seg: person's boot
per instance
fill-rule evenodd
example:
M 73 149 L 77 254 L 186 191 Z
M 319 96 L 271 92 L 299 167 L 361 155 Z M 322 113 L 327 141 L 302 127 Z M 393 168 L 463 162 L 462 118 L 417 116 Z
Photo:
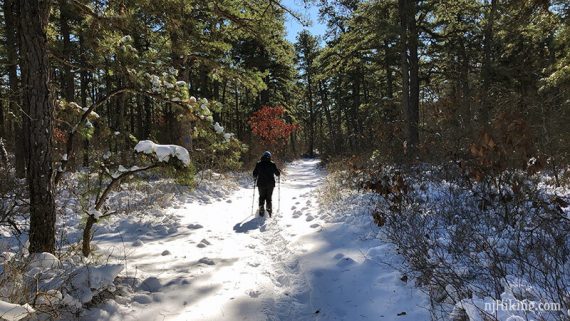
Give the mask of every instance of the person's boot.
M 271 208 L 267 208 L 267 212 L 269 217 L 272 217 L 272 209 Z
M 265 211 L 263 207 L 259 207 L 259 216 L 263 217 L 265 213 Z

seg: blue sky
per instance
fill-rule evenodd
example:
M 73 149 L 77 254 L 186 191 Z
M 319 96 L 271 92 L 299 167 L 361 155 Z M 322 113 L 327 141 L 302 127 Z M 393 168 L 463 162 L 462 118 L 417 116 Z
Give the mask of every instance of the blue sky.
M 323 36 L 326 31 L 326 25 L 319 22 L 318 17 L 318 7 L 314 4 L 309 5 L 305 5 L 304 0 L 282 0 L 281 3 L 288 8 L 300 14 L 304 17 L 312 22 L 311 26 L 307 27 L 303 27 L 301 23 L 294 18 L 289 15 L 286 16 L 286 21 L 287 39 L 293 43 L 296 41 L 296 37 L 298 33 L 304 29 L 308 29 L 313 35 L 319 36 Z

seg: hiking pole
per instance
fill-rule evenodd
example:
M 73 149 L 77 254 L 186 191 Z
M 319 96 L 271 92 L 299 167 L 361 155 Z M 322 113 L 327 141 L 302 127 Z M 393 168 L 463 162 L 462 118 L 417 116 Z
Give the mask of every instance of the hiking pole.
M 257 178 L 256 176 L 255 181 L 253 187 L 253 196 L 252 200 L 251 215 L 254 215 L 254 211 L 255 195 L 255 191 L 257 182 Z
M 278 205 L 277 212 L 280 213 L 280 176 L 278 176 Z

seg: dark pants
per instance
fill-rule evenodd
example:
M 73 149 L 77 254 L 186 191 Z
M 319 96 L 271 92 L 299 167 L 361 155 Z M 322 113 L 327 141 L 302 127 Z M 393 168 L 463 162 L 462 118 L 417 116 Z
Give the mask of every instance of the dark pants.
M 265 207 L 269 213 L 272 211 L 272 195 L 274 187 L 275 186 L 258 186 L 259 194 L 259 205 L 260 209 L 263 209 L 265 204 L 267 205 Z

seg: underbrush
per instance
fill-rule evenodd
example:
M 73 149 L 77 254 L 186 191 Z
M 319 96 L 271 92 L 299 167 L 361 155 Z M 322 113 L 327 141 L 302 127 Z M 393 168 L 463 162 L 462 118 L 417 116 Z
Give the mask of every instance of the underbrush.
M 506 321 L 523 320 L 568 320 L 570 304 L 570 216 L 568 184 L 557 188 L 556 183 L 566 183 L 567 173 L 556 173 L 508 170 L 474 179 L 461 163 L 452 162 L 438 166 L 425 164 L 395 167 L 381 164 L 373 159 L 362 166 L 353 166 L 349 169 L 337 169 L 322 196 L 324 202 L 342 198 L 349 201 L 368 201 L 363 207 L 367 208 L 384 236 L 397 247 L 407 264 L 419 287 L 426 290 L 432 301 L 432 320 Z M 370 197 L 359 199 L 344 191 L 347 187 L 364 195 L 375 194 L 374 205 L 370 206 Z
M 93 234 L 94 242 L 91 255 L 87 258 L 82 255 L 82 231 L 86 224 L 89 209 L 102 185 L 95 174 L 87 172 L 77 172 L 65 176 L 57 192 L 57 249 L 55 255 L 44 253 L 30 255 L 27 250 L 29 217 L 26 195 L 17 191 L 26 190 L 22 181 L 13 178 L 13 174 L 1 176 L 4 183 L 0 188 L 0 318 L 8 320 L 32 319 L 37 318 L 44 320 L 67 320 L 82 319 L 87 309 L 98 307 L 103 301 L 115 306 L 120 302 L 129 303 L 128 296 L 137 290 L 143 276 L 137 268 L 128 264 L 129 254 L 124 243 L 136 243 L 139 236 L 148 233 L 167 236 L 176 232 L 179 227 L 179 218 L 169 214 L 165 209 L 179 206 L 186 202 L 207 202 L 213 198 L 221 198 L 239 187 L 239 174 L 231 176 L 210 172 L 197 174 L 191 186 L 179 176 L 173 175 L 169 178 L 161 178 L 163 173 L 145 172 L 127 179 L 110 193 L 104 209 L 109 215 L 99 219 Z M 105 246 L 100 246 L 97 236 L 107 233 Z

